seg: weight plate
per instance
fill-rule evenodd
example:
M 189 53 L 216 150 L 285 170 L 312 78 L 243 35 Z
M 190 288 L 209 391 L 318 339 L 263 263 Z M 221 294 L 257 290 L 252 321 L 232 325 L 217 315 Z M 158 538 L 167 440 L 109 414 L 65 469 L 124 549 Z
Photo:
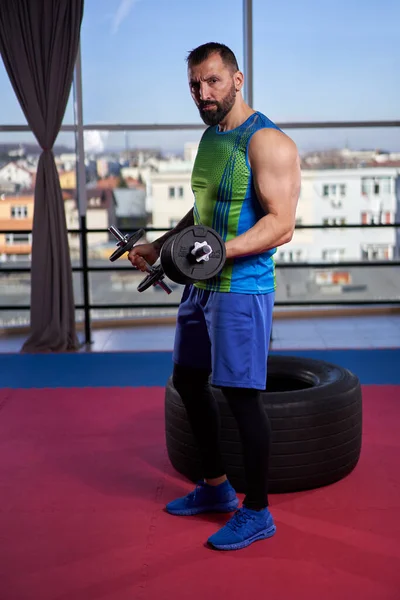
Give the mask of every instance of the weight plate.
M 140 293 L 146 290 L 159 281 L 163 273 L 162 272 L 162 268 L 160 267 L 156 267 L 152 269 L 152 270 L 138 286 L 137 289 Z
M 189 227 L 176 235 L 173 244 L 171 251 L 171 256 L 175 269 L 188 281 L 193 282 L 206 280 L 211 278 L 218 274 L 222 269 L 226 259 L 226 253 L 225 244 L 222 238 L 216 231 L 209 227 L 197 225 Z M 212 251 L 207 260 L 201 260 L 197 262 L 195 256 L 190 254 L 195 245 L 195 242 L 205 242 L 211 247 Z
M 190 281 L 181 273 L 177 270 L 172 257 L 173 252 L 174 242 L 176 235 L 174 235 L 167 239 L 161 248 L 160 257 L 161 264 L 165 274 L 170 280 L 183 285 Z
M 142 237 L 145 233 L 144 229 L 140 229 L 129 237 L 126 243 L 118 247 L 112 254 L 109 259 L 112 263 L 113 262 L 118 259 L 131 249 Z

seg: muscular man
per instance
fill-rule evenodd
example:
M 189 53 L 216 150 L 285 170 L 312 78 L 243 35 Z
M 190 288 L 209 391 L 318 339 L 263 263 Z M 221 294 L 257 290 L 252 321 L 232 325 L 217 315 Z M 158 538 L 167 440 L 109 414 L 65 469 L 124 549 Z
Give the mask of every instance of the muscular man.
M 231 50 L 222 44 L 209 43 L 192 50 L 187 57 L 190 92 L 201 116 L 208 127 L 202 136 L 192 174 L 194 206 L 175 228 L 151 244 L 138 245 L 129 252 L 129 260 L 142 271 L 146 270 L 143 258 L 152 264 L 157 260 L 162 245 L 169 236 L 192 224 L 202 224 L 216 229 L 225 241 L 227 260 L 221 272 L 214 279 L 185 287 L 178 312 L 174 354 L 173 382 L 183 401 L 202 459 L 204 480 L 190 493 L 167 504 L 166 510 L 173 515 L 193 515 L 209 511 L 234 512 L 224 526 L 207 540 L 212 547 L 225 550 L 242 548 L 257 540 L 273 536 L 276 528 L 268 503 L 268 462 L 270 446 L 270 424 L 260 399 L 260 390 L 265 390 L 267 361 L 275 291 L 274 253 L 277 247 L 290 241 L 293 235 L 301 176 L 297 149 L 293 141 L 265 116 L 248 105 L 242 95 L 244 77 Z M 219 446 L 220 423 L 217 405 L 210 389 L 210 373 L 212 384 L 221 389 L 237 422 L 242 444 L 247 487 L 245 499 L 240 509 L 236 493 L 226 476 Z

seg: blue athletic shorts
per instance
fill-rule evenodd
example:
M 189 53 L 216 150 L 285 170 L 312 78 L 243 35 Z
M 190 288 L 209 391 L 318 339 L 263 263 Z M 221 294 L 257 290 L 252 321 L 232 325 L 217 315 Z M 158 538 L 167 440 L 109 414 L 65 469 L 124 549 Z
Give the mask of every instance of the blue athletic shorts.
M 211 371 L 211 381 L 214 386 L 243 387 L 264 390 L 266 386 L 268 352 L 271 332 L 273 307 L 275 294 L 271 293 L 259 295 L 205 291 L 192 286 L 186 286 L 178 311 L 173 357 L 173 361 L 180 365 L 207 369 Z

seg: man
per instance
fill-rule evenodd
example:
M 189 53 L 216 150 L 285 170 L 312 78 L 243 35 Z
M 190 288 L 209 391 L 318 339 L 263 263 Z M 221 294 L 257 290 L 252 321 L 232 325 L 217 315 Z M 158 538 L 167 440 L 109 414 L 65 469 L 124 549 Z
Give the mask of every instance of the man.
M 203 120 L 209 126 L 202 136 L 192 174 L 194 206 L 175 228 L 151 244 L 137 245 L 128 253 L 131 263 L 145 272 L 144 258 L 152 265 L 159 256 L 162 245 L 169 236 L 192 224 L 202 224 L 216 229 L 225 241 L 227 260 L 222 270 L 214 279 L 185 287 L 178 313 L 174 353 L 173 382 L 183 401 L 202 459 L 204 478 L 191 493 L 168 504 L 166 510 L 173 515 L 192 515 L 213 511 L 234 513 L 223 528 L 212 535 L 208 541 L 212 547 L 224 550 L 243 548 L 255 541 L 273 536 L 276 529 L 268 503 L 268 462 L 270 447 L 270 424 L 260 399 L 260 390 L 265 389 L 267 360 L 275 292 L 274 254 L 277 247 L 290 241 L 293 235 L 300 182 L 299 158 L 295 144 L 265 116 L 251 108 L 242 97 L 243 78 L 232 50 L 221 44 L 207 43 L 191 51 L 187 57 L 190 92 Z M 210 390 L 209 375 L 213 384 L 221 389 L 237 422 L 242 444 L 247 486 L 246 496 L 240 509 L 236 493 L 227 479 L 219 447 L 220 424 L 217 404 Z

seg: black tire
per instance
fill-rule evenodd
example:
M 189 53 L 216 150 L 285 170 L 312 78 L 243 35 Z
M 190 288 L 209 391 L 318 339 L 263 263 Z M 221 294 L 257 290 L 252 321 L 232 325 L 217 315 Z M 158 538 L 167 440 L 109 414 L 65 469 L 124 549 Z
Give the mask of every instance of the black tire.
M 321 361 L 303 358 L 271 355 L 268 360 L 267 388 L 262 393 L 262 400 L 270 420 L 272 432 L 271 454 L 269 468 L 269 492 L 274 493 L 285 493 L 317 488 L 339 481 L 353 471 L 360 457 L 362 437 L 362 398 L 360 380 L 347 369 Z M 169 377 L 165 394 L 165 419 L 167 452 L 172 465 L 180 473 L 193 482 L 202 478 L 199 456 L 182 401 Z M 213 387 L 213 392 L 218 402 L 222 422 L 221 449 L 229 479 L 238 492 L 246 493 L 246 484 L 242 456 L 242 448 L 235 420 L 220 390 Z

